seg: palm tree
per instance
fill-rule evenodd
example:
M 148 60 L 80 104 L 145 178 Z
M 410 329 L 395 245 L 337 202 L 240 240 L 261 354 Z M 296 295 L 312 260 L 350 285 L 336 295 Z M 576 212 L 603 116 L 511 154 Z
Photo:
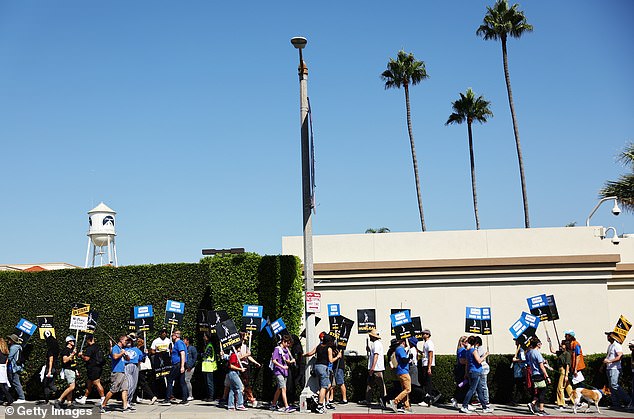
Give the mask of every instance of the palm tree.
M 409 85 L 415 85 L 428 78 L 424 62 L 416 60 L 413 54 L 402 50 L 398 52 L 396 60 L 390 58 L 385 71 L 381 74 L 381 78 L 385 81 L 385 89 L 396 88 L 404 88 L 406 104 L 406 110 L 408 130 L 415 178 L 419 211 L 422 231 L 426 231 L 422 202 L 419 173 L 412 127 L 409 94 Z
M 533 26 L 527 23 L 526 18 L 523 12 L 518 10 L 519 5 L 515 4 L 509 8 L 508 0 L 498 0 L 493 7 L 487 7 L 487 14 L 485 15 L 483 24 L 477 29 L 476 34 L 483 37 L 486 40 L 501 40 L 502 48 L 504 73 L 513 125 L 520 172 L 521 184 L 524 208 L 525 224 L 526 229 L 530 227 L 525 177 L 520 141 L 519 132 L 513 99 L 508 67 L 507 44 L 508 35 L 514 38 L 520 38 L 524 33 L 533 31 Z
M 627 167 L 629 166 L 632 172 L 621 176 L 615 181 L 607 181 L 604 187 L 600 192 L 601 197 L 617 196 L 621 202 L 624 209 L 634 212 L 634 143 L 630 143 L 625 147 L 624 151 L 620 153 L 618 159 L 623 165 Z
M 468 130 L 468 142 L 470 155 L 471 177 L 474 209 L 476 225 L 476 229 L 480 229 L 477 201 L 475 167 L 472 134 L 472 124 L 474 121 L 482 123 L 486 122 L 488 117 L 493 116 L 493 114 L 489 108 L 490 102 L 485 100 L 482 96 L 475 97 L 475 95 L 471 88 L 468 88 L 465 94 L 460 93 L 460 99 L 452 103 L 453 112 L 447 120 L 446 125 L 457 123 L 461 124 L 466 121 Z

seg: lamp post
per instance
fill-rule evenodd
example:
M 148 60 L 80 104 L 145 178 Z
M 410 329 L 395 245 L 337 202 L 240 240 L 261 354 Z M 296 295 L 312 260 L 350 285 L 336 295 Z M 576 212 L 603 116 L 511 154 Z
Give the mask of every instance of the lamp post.
M 300 90 L 300 115 L 301 137 L 302 171 L 302 192 L 303 226 L 304 265 L 305 287 L 305 292 L 314 292 L 313 250 L 312 235 L 312 187 L 309 139 L 309 124 L 308 115 L 309 111 L 307 89 L 308 69 L 303 60 L 302 51 L 307 43 L 306 37 L 295 37 L 290 40 L 292 44 L 299 52 L 299 65 L 298 70 Z M 309 351 L 317 345 L 316 336 L 315 315 L 305 310 L 306 344 L 306 350 Z M 310 377 L 309 363 L 307 362 L 305 368 L 305 380 L 304 385 L 306 386 Z
M 621 212 L 621 210 L 618 205 L 618 197 L 614 196 L 610 196 L 612 197 L 607 197 L 603 198 L 598 202 L 589 215 L 586 220 L 586 226 L 590 226 L 590 220 L 591 218 L 597 210 L 602 203 L 610 200 L 614 200 L 614 206 L 612 209 L 612 213 L 616 216 L 618 216 Z

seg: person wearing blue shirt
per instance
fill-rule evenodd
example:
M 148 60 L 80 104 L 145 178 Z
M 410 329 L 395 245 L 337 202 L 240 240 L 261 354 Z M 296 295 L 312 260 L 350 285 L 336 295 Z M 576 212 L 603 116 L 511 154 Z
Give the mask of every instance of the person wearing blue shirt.
M 462 407 L 460 408 L 460 412 L 465 413 L 470 413 L 469 408 L 469 403 L 471 399 L 476 392 L 484 413 L 490 413 L 494 410 L 488 406 L 485 396 L 483 387 L 480 383 L 482 376 L 482 360 L 479 355 L 477 350 L 479 346 L 478 341 L 475 336 L 470 336 L 467 341 L 468 344 L 466 353 L 469 389 L 462 403 Z
M 18 363 L 20 353 L 23 349 L 20 344 L 18 336 L 14 334 L 8 336 L 9 352 L 9 366 L 8 377 L 11 385 L 15 390 L 18 397 L 14 402 L 15 404 L 25 403 L 25 396 L 21 382 L 19 373 L 23 370 L 23 366 Z
M 112 396 L 116 393 L 121 392 L 121 397 L 123 405 L 123 412 L 129 412 L 130 410 L 128 404 L 128 381 L 125 375 L 125 361 L 130 358 L 124 349 L 128 338 L 126 335 L 121 335 L 116 345 L 113 345 L 113 341 L 110 341 L 111 349 L 110 353 L 111 361 L 111 369 L 112 373 L 111 378 L 111 386 L 106 396 L 101 405 L 100 413 L 106 413 L 105 407 Z
M 406 339 L 401 339 L 395 351 L 395 355 L 397 363 L 396 372 L 402 387 L 402 392 L 395 397 L 396 398 L 388 403 L 389 407 L 396 413 L 397 409 L 399 403 L 403 402 L 405 410 L 410 410 L 409 394 L 411 391 L 411 378 L 409 374 L 410 360 L 406 348 L 408 344 Z
M 185 344 L 181 339 L 181 331 L 174 331 L 172 334 L 172 339 L 173 343 L 171 353 L 172 368 L 168 377 L 166 396 L 165 400 L 160 405 L 166 406 L 170 405 L 170 399 L 173 393 L 173 388 L 174 382 L 178 381 L 181 387 L 182 395 L 182 400 L 180 404 L 185 405 L 189 405 L 188 397 L 189 395 L 185 380 L 185 376 L 187 357 L 187 349 Z
M 128 403 L 132 410 L 136 410 L 133 403 L 136 390 L 138 384 L 139 372 L 139 364 L 144 361 L 145 355 L 135 344 L 136 334 L 132 333 L 128 335 L 125 351 L 128 357 L 125 361 L 125 375 L 129 382 Z
M 531 413 L 542 416 L 545 415 L 544 408 L 545 394 L 547 387 L 551 382 L 546 369 L 544 365 L 545 361 L 543 357 L 539 351 L 541 348 L 542 343 L 538 338 L 534 336 L 529 343 L 529 350 L 526 354 L 527 363 L 531 374 L 532 390 L 534 395 L 531 403 L 528 403 L 528 407 Z

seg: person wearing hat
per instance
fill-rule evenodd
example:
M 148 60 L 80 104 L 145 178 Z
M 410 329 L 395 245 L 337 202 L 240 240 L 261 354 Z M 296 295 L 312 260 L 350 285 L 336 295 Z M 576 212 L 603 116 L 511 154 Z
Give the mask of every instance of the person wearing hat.
M 583 354 L 582 349 L 580 343 L 576 339 L 576 335 L 574 330 L 570 329 L 564 332 L 565 338 L 569 343 L 572 357 L 571 362 L 571 366 L 572 386 L 574 390 L 578 387 L 584 387 L 583 382 L 583 374 L 580 373 L 585 367 L 585 363 Z
M 619 384 L 619 378 L 622 368 L 621 361 L 623 354 L 622 346 L 616 339 L 617 336 L 611 331 L 606 331 L 605 333 L 609 343 L 603 363 L 605 368 L 609 386 L 611 391 L 612 407 L 613 408 L 627 407 L 631 402 L 630 398 L 625 391 Z
M 15 389 L 18 398 L 13 402 L 16 404 L 25 403 L 25 397 L 21 382 L 19 373 L 24 370 L 24 366 L 20 364 L 19 360 L 21 352 L 23 349 L 20 343 L 20 340 L 17 335 L 13 334 L 8 336 L 9 354 L 9 361 L 8 376 L 11 386 Z
M 165 365 L 170 365 L 169 356 L 172 346 L 171 340 L 168 336 L 168 332 L 166 328 L 162 328 L 159 333 L 159 336 L 153 340 L 150 346 L 149 352 L 152 356 L 152 364 L 154 368 L 161 363 L 160 358 L 164 359 Z M 152 391 L 157 395 L 164 395 L 167 387 L 166 378 L 154 379 Z M 159 377 L 159 372 L 156 370 L 157 377 Z M 163 373 L 163 378 L 166 373 Z
M 79 375 L 76 358 L 77 352 L 75 347 L 76 343 L 74 336 L 68 335 L 65 340 L 66 345 L 60 352 L 60 357 L 62 365 L 62 374 L 68 385 L 59 398 L 55 400 L 54 404 L 56 408 L 61 409 L 62 407 L 62 403 L 65 399 L 70 404 L 72 404 L 74 391 L 76 386 L 76 379 Z
M 421 405 L 425 405 L 430 406 L 438 401 L 441 397 L 441 393 L 437 391 L 433 384 L 432 380 L 433 370 L 435 366 L 435 349 L 433 341 L 431 339 L 431 330 L 426 328 L 422 332 L 423 341 L 422 350 L 422 357 L 420 363 L 421 368 L 420 373 L 420 378 L 421 386 L 425 394 L 425 398 Z
M 368 334 L 370 342 L 367 345 L 368 355 L 368 376 L 366 390 L 366 398 L 358 404 L 370 404 L 372 400 L 372 391 L 375 385 L 378 385 L 381 395 L 379 399 L 380 406 L 384 406 L 384 399 L 387 394 L 383 377 L 383 373 L 385 370 L 384 350 L 379 333 L 376 329 L 372 329 Z
M 409 363 L 410 359 L 408 353 L 408 341 L 405 339 L 400 339 L 397 347 L 395 351 L 395 355 L 397 364 L 395 370 L 397 376 L 401 385 L 402 391 L 392 400 L 386 404 L 396 413 L 399 409 L 398 405 L 403 402 L 404 410 L 410 411 L 409 395 L 411 392 L 411 378 L 409 374 Z

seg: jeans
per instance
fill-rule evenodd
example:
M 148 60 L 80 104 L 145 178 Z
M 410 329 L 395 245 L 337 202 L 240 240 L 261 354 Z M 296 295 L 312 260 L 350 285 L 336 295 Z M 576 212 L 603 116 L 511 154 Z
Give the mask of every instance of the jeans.
M 214 376 L 213 372 L 206 372 L 204 373 L 203 374 L 205 379 L 207 392 L 207 398 L 213 400 L 215 396 Z
M 486 400 L 485 400 L 482 386 L 480 385 L 481 377 L 481 372 L 477 371 L 470 371 L 468 375 L 469 385 L 469 390 L 466 395 L 463 402 L 463 408 L 467 409 L 470 401 L 476 391 L 477 393 L 477 397 L 481 404 L 483 409 L 488 407 Z
M 183 373 L 180 372 L 180 364 L 173 364 L 168 378 L 166 396 L 166 400 L 169 400 L 173 393 L 173 383 L 178 382 L 181 387 L 182 395 L 182 400 L 186 401 L 189 395 L 185 381 L 185 377 Z
M 402 392 L 394 399 L 394 403 L 398 405 L 398 403 L 403 402 L 405 409 L 410 409 L 409 395 L 411 391 L 411 379 L 409 373 L 404 374 L 398 376 L 398 377 L 402 387 Z
M 238 407 L 243 406 L 244 404 L 243 396 L 242 391 L 242 384 L 238 371 L 232 370 L 227 374 L 229 379 L 228 409 L 233 409 L 236 407 L 235 402 L 236 397 L 237 399 L 237 403 Z
M 483 398 L 485 400 L 487 407 L 489 403 L 489 392 L 487 379 L 488 373 L 481 373 L 480 376 L 479 387 L 481 387 L 479 390 L 482 392 Z
M 17 394 L 19 400 L 23 400 L 26 398 L 25 397 L 21 383 L 19 374 L 14 372 L 9 372 L 8 374 L 8 378 L 12 387 L 14 388 Z
M 627 394 L 623 389 L 618 383 L 619 378 L 620 374 L 620 369 L 614 368 L 612 369 L 608 369 L 606 370 L 608 381 L 609 386 L 611 391 L 612 406 L 616 407 L 620 406 L 621 402 L 626 406 L 630 403 L 630 399 Z
M 188 391 L 188 395 L 191 396 L 193 395 L 192 385 L 191 382 L 194 372 L 193 368 L 188 371 L 187 369 L 184 374 L 185 376 L 185 381 Z

